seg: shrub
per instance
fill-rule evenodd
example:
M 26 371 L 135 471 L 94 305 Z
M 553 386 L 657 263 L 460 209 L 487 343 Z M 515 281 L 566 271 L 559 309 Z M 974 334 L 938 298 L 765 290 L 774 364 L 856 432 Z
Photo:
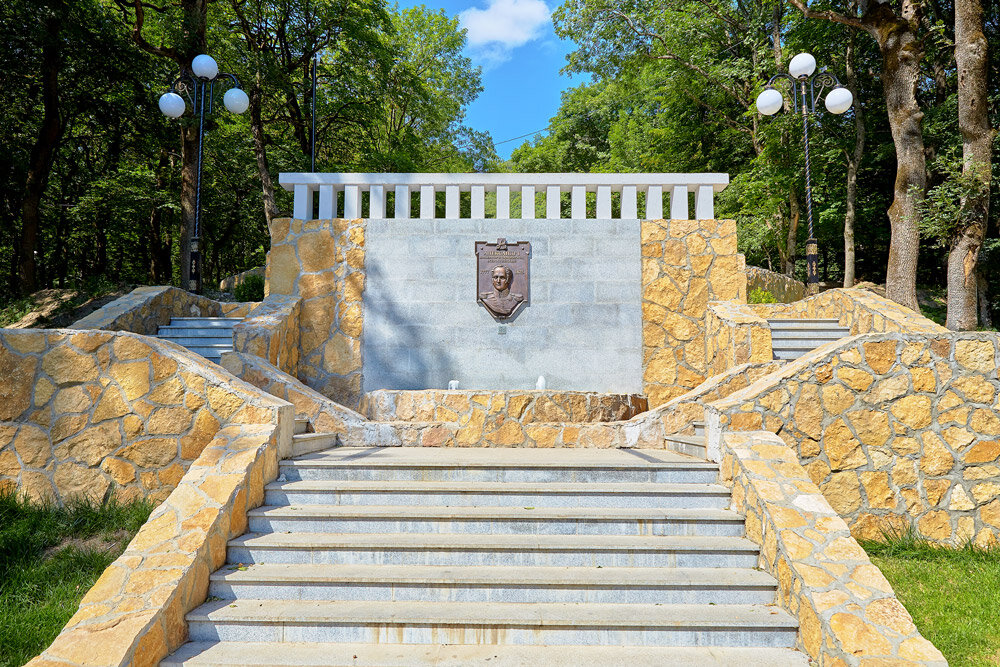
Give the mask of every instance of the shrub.
M 748 294 L 748 303 L 755 304 L 759 304 L 776 303 L 777 301 L 771 292 L 760 288 L 755 288 Z
M 240 284 L 235 287 L 234 294 L 236 301 L 243 302 L 249 302 L 262 301 L 264 298 L 264 292 L 265 282 L 264 277 L 257 274 L 251 274 L 244 279 Z

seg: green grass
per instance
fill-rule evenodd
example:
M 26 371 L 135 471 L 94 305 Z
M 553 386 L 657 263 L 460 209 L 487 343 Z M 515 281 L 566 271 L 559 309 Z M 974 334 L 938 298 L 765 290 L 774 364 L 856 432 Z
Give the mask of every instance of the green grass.
M 22 665 L 47 647 L 76 610 L 80 600 L 106 567 L 111 564 L 149 516 L 153 505 L 143 501 L 123 504 L 112 500 L 99 504 L 79 502 L 62 508 L 25 502 L 8 493 L 0 496 L 0 667 L 14 667 Z
M 948 549 L 927 544 L 909 535 L 889 539 L 885 542 L 864 542 L 863 546 L 891 583 L 899 599 L 911 614 L 920 632 L 940 649 L 953 667 L 975 667 L 1000 664 L 1000 549 L 984 550 L 969 546 L 959 549 Z
M 24 297 L 0 304 L 0 328 L 18 321 L 34 309 L 35 305 L 34 300 L 30 297 Z

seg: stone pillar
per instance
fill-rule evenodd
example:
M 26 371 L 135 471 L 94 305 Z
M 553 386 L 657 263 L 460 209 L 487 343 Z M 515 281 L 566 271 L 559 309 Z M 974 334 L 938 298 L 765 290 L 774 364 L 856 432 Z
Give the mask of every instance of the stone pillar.
M 738 253 L 735 220 L 652 220 L 641 222 L 642 265 L 643 365 L 643 386 L 651 409 L 693 389 L 706 378 L 705 338 L 703 327 L 709 301 L 746 300 L 745 258 Z
M 361 341 L 363 321 L 362 298 L 365 283 L 364 262 L 365 221 L 361 219 L 304 220 L 274 219 L 271 225 L 271 247 L 267 259 L 265 293 L 301 297 L 299 380 L 333 400 L 350 408 L 356 408 L 360 402 L 362 372 Z

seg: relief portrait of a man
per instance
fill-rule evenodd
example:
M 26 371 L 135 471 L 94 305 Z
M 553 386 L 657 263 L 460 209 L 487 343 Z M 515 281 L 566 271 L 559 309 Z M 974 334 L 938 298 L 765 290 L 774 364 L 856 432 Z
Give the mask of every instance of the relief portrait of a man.
M 510 316 L 524 300 L 523 294 L 512 293 L 510 288 L 514 277 L 513 271 L 509 267 L 502 265 L 498 265 L 492 271 L 491 275 L 493 288 L 492 292 L 484 292 L 480 294 L 483 305 L 494 315 L 499 318 L 505 318 Z

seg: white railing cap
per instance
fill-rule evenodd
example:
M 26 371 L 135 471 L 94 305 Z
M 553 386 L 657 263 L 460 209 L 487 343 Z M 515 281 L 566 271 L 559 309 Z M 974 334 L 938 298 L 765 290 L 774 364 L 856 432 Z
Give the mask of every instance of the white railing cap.
M 715 192 L 723 191 L 729 183 L 729 175 L 722 173 L 315 173 L 280 173 L 278 182 L 287 190 L 292 191 L 295 185 L 319 186 L 324 185 L 403 185 L 414 186 L 427 185 L 442 186 L 457 185 L 465 189 L 474 185 L 491 186 L 503 185 L 514 186 L 558 186 L 565 189 L 574 186 L 584 186 L 592 189 L 598 186 L 611 186 L 616 190 L 624 186 L 686 186 L 690 188 L 710 184 Z

